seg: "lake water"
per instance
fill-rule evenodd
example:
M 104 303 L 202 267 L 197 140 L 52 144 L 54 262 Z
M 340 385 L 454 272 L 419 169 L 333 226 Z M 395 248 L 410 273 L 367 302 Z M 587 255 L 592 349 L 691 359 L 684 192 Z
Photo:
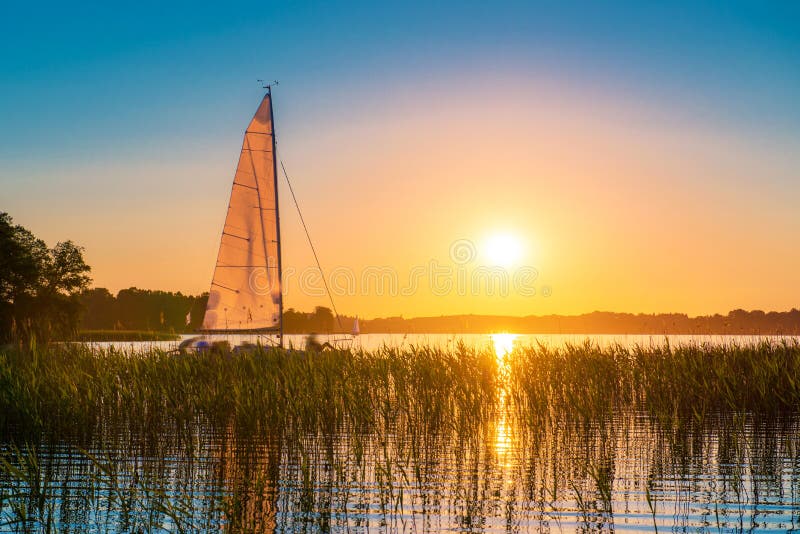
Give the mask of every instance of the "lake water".
M 445 349 L 455 347 L 460 342 L 471 348 L 481 349 L 493 347 L 500 351 L 508 351 L 514 347 L 541 344 L 555 347 L 567 344 L 581 344 L 588 341 L 601 346 L 607 346 L 617 344 L 627 347 L 636 345 L 645 346 L 662 345 L 667 341 L 673 346 L 684 344 L 736 344 L 743 345 L 764 342 L 778 342 L 782 340 L 800 340 L 800 336 L 712 335 L 642 335 L 528 334 L 497 333 L 493 334 L 364 334 L 357 336 L 319 335 L 319 341 L 330 341 L 343 347 L 370 351 L 385 347 L 401 348 L 415 346 L 427 346 Z M 138 350 L 156 347 L 168 350 L 176 348 L 181 341 L 161 342 L 105 342 L 93 344 L 102 347 L 112 346 L 129 350 Z M 263 344 L 277 344 L 277 338 L 270 336 L 232 336 L 218 336 L 213 339 L 227 339 L 232 345 L 259 341 Z M 305 346 L 306 337 L 302 335 L 285 335 L 285 345 L 300 348 Z M 187 339 L 193 336 L 185 335 L 181 339 Z
M 126 532 L 182 526 L 189 530 L 218 531 L 229 516 L 257 530 L 430 531 L 648 530 L 704 530 L 785 531 L 800 526 L 800 465 L 796 421 L 775 424 L 746 419 L 696 433 L 674 436 L 636 414 L 627 414 L 607 426 L 547 428 L 538 436 L 518 436 L 502 417 L 474 439 L 450 442 L 431 436 L 413 445 L 405 435 L 383 443 L 366 439 L 357 460 L 351 436 L 306 437 L 301 448 L 285 446 L 277 436 L 251 442 L 237 442 L 230 436 L 194 435 L 194 453 L 166 440 L 132 448 L 123 442 L 94 452 L 107 467 L 100 467 L 69 446 L 55 445 L 40 450 L 39 461 L 52 482 L 46 490 L 58 528 L 82 532 Z
M 88 443 L 72 443 L 49 436 L 34 453 L 4 451 L 22 474 L 0 473 L 0 531 L 45 530 L 45 522 L 10 523 L 20 517 L 20 501 L 30 508 L 43 504 L 46 516 L 59 531 L 89 532 L 188 531 L 345 531 L 349 532 L 528 531 L 789 531 L 800 527 L 800 418 L 792 414 L 775 417 L 744 413 L 718 414 L 681 427 L 631 410 L 592 420 L 549 418 L 536 425 L 524 424 L 508 393 L 501 391 L 491 418 L 464 429 L 437 428 L 429 432 L 403 427 L 402 421 L 388 421 L 380 432 L 363 434 L 352 428 L 297 436 L 290 428 L 274 427 L 250 436 L 197 421 L 176 433 L 140 439 L 119 428 L 105 429 Z M 476 347 L 493 346 L 500 360 L 515 346 L 537 343 L 555 345 L 584 342 L 586 336 L 521 336 L 371 335 L 361 335 L 356 343 L 365 349 L 411 344 L 449 347 L 460 342 Z M 670 343 L 752 343 L 763 338 L 720 336 L 669 336 Z M 596 344 L 663 344 L 664 336 L 590 336 Z M 138 349 L 151 344 L 114 344 Z M 300 345 L 303 336 L 290 336 L 291 341 Z

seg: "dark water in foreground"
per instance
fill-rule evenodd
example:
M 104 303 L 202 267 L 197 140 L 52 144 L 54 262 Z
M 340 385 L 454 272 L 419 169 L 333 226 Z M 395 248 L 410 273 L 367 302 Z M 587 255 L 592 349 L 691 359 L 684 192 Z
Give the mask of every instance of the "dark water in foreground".
M 352 531 L 356 532 L 453 531 L 749 531 L 791 531 L 800 527 L 800 414 L 760 415 L 749 413 L 708 414 L 694 418 L 660 418 L 625 408 L 590 416 L 556 411 L 532 421 L 503 386 L 487 417 L 428 425 L 425 412 L 406 417 L 382 405 L 372 405 L 379 421 L 368 430 L 333 428 L 311 434 L 290 424 L 251 432 L 196 419 L 165 432 L 135 433 L 125 425 L 94 429 L 87 439 L 47 436 L 36 447 L 17 449 L 6 441 L 0 477 L 0 531 L 138 532 L 161 531 Z M 495 344 L 499 359 L 514 340 L 499 337 Z M 341 407 L 319 405 L 320 417 Z M 422 400 L 413 406 L 431 406 Z
M 363 436 L 347 433 L 288 440 L 276 435 L 238 440 L 230 436 L 190 433 L 142 442 L 123 435 L 89 452 L 72 445 L 54 445 L 12 455 L 23 466 L 1 476 L 3 530 L 44 530 L 49 522 L 60 531 L 89 532 L 130 532 L 160 530 L 231 530 L 472 531 L 668 530 L 706 530 L 787 531 L 800 525 L 800 457 L 797 419 L 763 420 L 748 416 L 718 418 L 690 431 L 676 431 L 633 413 L 594 425 L 554 421 L 537 430 L 517 433 L 508 413 L 500 412 L 498 418 L 472 436 L 455 439 L 451 436 L 411 435 L 398 428 L 392 436 Z M 40 506 L 38 521 L 11 523 L 33 513 Z

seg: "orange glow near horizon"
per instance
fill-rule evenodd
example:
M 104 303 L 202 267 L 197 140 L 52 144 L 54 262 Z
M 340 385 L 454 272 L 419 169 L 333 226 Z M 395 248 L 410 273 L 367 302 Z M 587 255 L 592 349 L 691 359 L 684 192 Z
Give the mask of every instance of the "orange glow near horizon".
M 533 79 L 510 79 L 493 87 L 488 99 L 479 87 L 473 93 L 459 80 L 438 80 L 416 95 L 352 90 L 325 96 L 337 106 L 313 103 L 304 116 L 282 109 L 279 96 L 275 105 L 281 150 L 324 268 L 339 286 L 336 300 L 340 313 L 369 317 L 469 314 L 535 315 L 584 313 L 593 311 L 723 313 L 735 308 L 785 310 L 797 305 L 796 287 L 800 287 L 800 249 L 794 246 L 798 225 L 791 195 L 761 185 L 756 178 L 766 171 L 778 181 L 792 179 L 800 165 L 800 154 L 788 139 L 766 144 L 669 109 Z M 183 152 L 122 157 L 66 167 L 47 198 L 23 199 L 15 219 L 48 241 L 71 239 L 84 246 L 96 285 L 116 291 L 129 286 L 195 293 L 208 291 L 241 138 L 238 134 Z M 286 284 L 285 306 L 305 310 L 329 303 L 308 279 L 313 260 L 291 200 L 281 179 L 281 223 Z M 524 278 L 533 291 L 487 292 L 481 264 L 504 266 L 512 278 L 523 268 L 531 269 Z M 430 282 L 432 269 L 450 267 L 450 289 Z M 461 240 L 474 244 L 473 257 L 454 258 L 452 248 Z M 117 193 L 118 184 L 132 184 L 127 194 Z

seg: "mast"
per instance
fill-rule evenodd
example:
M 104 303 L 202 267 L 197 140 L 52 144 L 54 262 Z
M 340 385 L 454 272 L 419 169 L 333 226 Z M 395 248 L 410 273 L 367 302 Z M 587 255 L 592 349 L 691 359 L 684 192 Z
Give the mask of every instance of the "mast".
M 283 308 L 283 294 L 281 239 L 279 207 L 278 180 L 276 142 L 276 135 L 272 96 L 271 91 L 271 85 L 266 85 L 267 92 L 270 97 L 269 101 L 270 109 L 270 121 L 272 128 L 272 162 L 273 168 L 274 194 L 277 242 L 277 278 L 280 290 L 279 293 L 279 308 L 278 312 L 279 328 L 279 343 L 281 348 L 284 348 Z

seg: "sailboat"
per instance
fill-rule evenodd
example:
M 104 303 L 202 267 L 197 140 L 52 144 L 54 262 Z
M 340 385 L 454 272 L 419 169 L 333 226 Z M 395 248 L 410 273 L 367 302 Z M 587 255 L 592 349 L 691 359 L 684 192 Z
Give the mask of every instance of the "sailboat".
M 276 335 L 282 346 L 283 339 L 283 302 L 281 288 L 281 251 L 276 148 L 271 89 L 269 87 L 245 132 L 239 159 L 232 185 L 231 192 L 201 331 L 206 334 L 245 334 Z
M 198 331 L 205 335 L 256 335 L 270 339 L 277 337 L 277 345 L 284 348 L 280 213 L 278 194 L 278 178 L 272 92 L 270 85 L 265 85 L 266 92 L 245 132 L 234 178 L 202 326 Z M 209 342 L 201 338 L 193 338 L 182 343 L 180 349 L 209 347 Z M 318 266 L 322 271 L 301 213 L 300 217 Z M 286 179 L 297 207 L 297 202 L 287 175 Z

